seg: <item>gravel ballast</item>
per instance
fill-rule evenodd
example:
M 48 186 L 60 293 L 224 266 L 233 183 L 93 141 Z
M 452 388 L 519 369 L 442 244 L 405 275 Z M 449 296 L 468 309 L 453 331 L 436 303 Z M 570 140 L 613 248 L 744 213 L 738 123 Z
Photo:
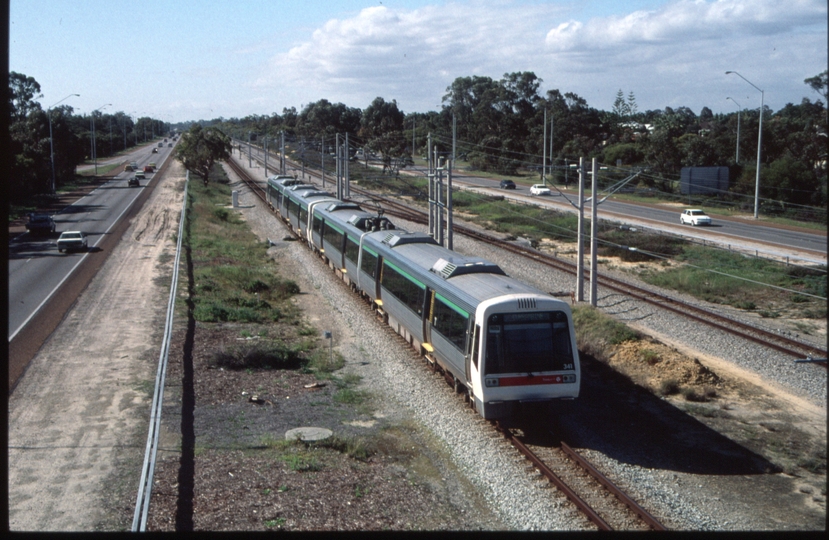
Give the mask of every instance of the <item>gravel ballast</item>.
M 470 412 L 442 379 L 428 372 L 374 317 L 300 242 L 275 242 L 275 258 L 281 264 L 290 260 L 303 275 L 330 313 L 330 326 L 340 325 L 350 336 L 342 345 L 335 330 L 334 344 L 346 359 L 346 369 L 362 376 L 366 387 L 383 396 L 384 415 L 411 414 L 443 444 L 456 466 L 467 475 L 502 521 L 514 530 L 577 530 L 593 528 L 560 497 L 553 496 L 545 484 L 527 472 L 527 466 L 508 445 L 492 435 L 478 416 Z M 685 348 L 726 361 L 825 411 L 826 397 L 826 370 L 782 361 L 779 356 L 752 344 L 703 328 L 650 306 L 627 299 L 621 308 L 617 296 L 599 288 L 598 307 L 637 328 L 661 337 L 670 336 Z M 604 470 L 671 528 L 685 530 L 739 530 L 776 528 L 743 508 L 729 507 L 728 496 L 710 496 L 723 488 L 708 479 L 616 461 L 588 447 L 582 451 L 589 458 L 597 461 Z M 573 278 L 466 238 L 454 236 L 455 251 L 475 254 L 498 263 L 508 274 L 549 291 L 573 290 Z M 254 196 L 243 189 L 244 213 L 253 226 L 261 220 L 271 240 L 283 238 L 288 234 L 269 212 L 256 205 Z M 817 507 L 825 506 L 825 495 L 815 493 Z M 397 223 L 410 230 L 419 230 L 415 225 Z M 570 422 L 570 428 L 578 431 L 578 422 Z M 800 528 L 790 522 L 781 528 Z

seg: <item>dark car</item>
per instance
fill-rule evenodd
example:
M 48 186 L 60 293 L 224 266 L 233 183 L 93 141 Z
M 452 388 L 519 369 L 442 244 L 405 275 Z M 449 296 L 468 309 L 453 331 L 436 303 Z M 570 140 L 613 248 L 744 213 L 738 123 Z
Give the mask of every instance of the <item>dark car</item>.
M 500 189 L 516 189 L 516 184 L 511 180 L 507 179 L 503 179 L 500 183 Z
M 140 184 L 139 179 L 134 176 L 128 180 L 128 186 L 131 187 L 135 186 L 136 187 L 140 187 Z
M 55 232 L 55 224 L 53 219 L 49 214 L 35 213 L 31 213 L 27 222 L 26 225 L 27 230 L 32 234 L 50 234 Z

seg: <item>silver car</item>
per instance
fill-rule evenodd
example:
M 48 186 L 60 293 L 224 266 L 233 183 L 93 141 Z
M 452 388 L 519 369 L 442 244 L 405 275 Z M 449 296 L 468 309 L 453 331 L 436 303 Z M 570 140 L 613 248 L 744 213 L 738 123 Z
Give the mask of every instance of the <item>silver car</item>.
M 60 236 L 57 242 L 58 251 L 62 253 L 64 251 L 68 252 L 72 250 L 84 250 L 88 249 L 88 240 L 86 234 L 80 231 L 64 231 Z
M 705 212 L 699 209 L 687 209 L 681 214 L 680 221 L 681 224 L 689 224 L 693 226 L 704 225 L 711 225 L 712 220 Z

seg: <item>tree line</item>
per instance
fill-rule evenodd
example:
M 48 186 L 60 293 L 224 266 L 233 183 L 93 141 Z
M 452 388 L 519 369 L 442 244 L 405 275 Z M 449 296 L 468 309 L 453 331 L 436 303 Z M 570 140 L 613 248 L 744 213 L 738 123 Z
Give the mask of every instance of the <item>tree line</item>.
M 240 140 L 276 139 L 281 133 L 301 150 L 331 153 L 336 135 L 349 133 L 351 152 L 360 147 L 379 156 L 386 165 L 426 154 L 427 136 L 444 156 L 453 150 L 472 169 L 507 175 L 538 171 L 546 154 L 550 181 L 564 182 L 570 164 L 594 157 L 611 169 L 643 171 L 638 178 L 641 186 L 668 193 L 675 191 L 682 167 L 728 166 L 730 181 L 729 193 L 717 194 L 751 205 L 755 182 L 758 128 L 761 110 L 740 108 L 725 114 L 715 114 L 706 106 L 698 114 L 686 107 L 639 111 L 634 93 L 618 89 L 612 110 L 606 112 L 592 107 L 579 95 L 554 89 L 540 94 L 542 80 L 531 72 L 506 73 L 500 80 L 479 76 L 459 77 L 447 88 L 439 111 L 404 114 L 395 101 L 377 97 L 364 110 L 322 99 L 301 108 L 284 108 L 281 113 L 195 121 L 199 126 L 213 128 Z M 761 161 L 761 195 L 767 211 L 800 205 L 825 209 L 827 201 L 826 163 L 827 113 L 825 102 L 829 86 L 826 72 L 804 80 L 804 85 L 824 98 L 813 101 L 805 96 L 799 104 L 788 104 L 777 112 L 764 107 Z M 20 123 L 20 135 L 12 134 L 21 161 L 37 162 L 40 168 L 14 180 L 25 183 L 30 194 L 44 187 L 43 149 L 45 113 L 30 98 L 40 90 L 32 79 L 17 75 L 11 95 L 20 97 L 13 107 L 13 126 Z M 64 134 L 75 134 L 65 139 L 63 171 L 67 175 L 84 152 L 86 118 L 73 123 L 70 108 L 52 108 L 53 130 L 59 121 Z M 140 128 L 120 113 L 110 116 L 125 134 L 140 134 Z M 119 150 L 121 146 L 99 138 L 100 152 Z M 27 137 L 26 130 L 39 133 L 40 137 Z
M 676 192 L 682 167 L 729 167 L 730 192 L 717 195 L 721 198 L 730 197 L 748 209 L 753 203 L 760 110 L 734 107 L 734 112 L 715 114 L 706 106 L 698 114 L 686 107 L 639 111 L 634 92 L 618 89 L 613 108 L 607 112 L 592 107 L 579 95 L 554 89 L 540 94 L 541 79 L 531 72 L 506 73 L 500 80 L 479 76 L 459 77 L 447 88 L 439 111 L 403 114 L 395 102 L 378 97 L 364 110 L 322 99 L 301 109 L 286 108 L 280 113 L 210 121 L 238 139 L 273 137 L 280 133 L 310 149 L 333 143 L 333 135 L 349 133 L 351 146 L 377 152 L 388 164 L 395 158 L 426 155 L 427 134 L 442 153 L 448 154 L 453 148 L 453 125 L 455 129 L 457 157 L 474 169 L 508 175 L 526 171 L 538 171 L 546 153 L 552 181 L 565 182 L 569 164 L 577 163 L 579 158 L 596 158 L 611 169 L 640 170 L 639 185 L 666 193 Z M 827 90 L 827 71 L 803 81 L 808 92 L 809 88 L 823 98 L 813 101 L 805 96 L 799 104 L 790 104 L 775 112 L 764 106 L 761 160 L 761 194 L 766 212 L 782 211 L 791 206 L 826 208 Z
M 169 132 L 170 124 L 147 116 L 134 118 L 123 112 L 109 113 L 101 110 L 85 115 L 75 114 L 70 104 L 58 104 L 45 110 L 37 100 L 42 97 L 40 84 L 32 77 L 10 71 L 9 78 L 9 145 L 10 169 L 8 190 L 11 204 L 28 204 L 35 196 L 51 194 L 54 161 L 54 184 L 56 189 L 74 180 L 77 166 L 94 158 L 105 158 Z

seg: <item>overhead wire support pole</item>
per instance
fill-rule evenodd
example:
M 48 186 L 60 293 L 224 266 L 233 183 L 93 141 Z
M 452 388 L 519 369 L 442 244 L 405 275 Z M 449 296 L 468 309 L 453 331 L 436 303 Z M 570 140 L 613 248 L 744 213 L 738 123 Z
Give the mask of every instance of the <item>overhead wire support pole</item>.
M 597 210 L 599 202 L 597 198 L 598 172 L 597 159 L 592 157 L 591 201 L 591 224 L 590 263 L 591 267 L 590 274 L 590 303 L 593 307 L 597 307 Z
M 584 302 L 584 284 L 583 280 L 584 274 L 584 247 L 583 243 L 584 200 L 584 182 L 585 178 L 584 159 L 582 156 L 579 161 L 578 215 L 577 236 L 577 258 L 576 281 L 576 300 L 580 302 Z
M 434 173 L 432 156 L 432 138 L 431 133 L 428 133 L 427 139 L 428 179 L 428 196 L 429 218 L 428 217 L 429 225 L 429 235 L 435 238 L 434 229 L 434 212 L 433 189 Z
M 336 174 L 336 196 L 338 199 L 342 199 L 342 186 L 341 161 L 340 136 L 337 132 L 335 139 L 335 152 Z
M 325 137 L 323 134 L 321 137 L 320 158 L 321 176 L 322 184 L 322 188 L 325 189 L 325 168 L 324 164 L 325 146 Z
M 547 111 L 545 107 L 544 111 L 543 130 L 543 138 L 542 147 L 543 151 L 541 175 L 542 179 L 542 184 L 546 185 L 546 179 L 547 157 L 547 144 L 546 146 L 547 138 Z
M 446 246 L 449 250 L 453 250 L 453 208 L 452 177 L 452 171 L 454 164 L 454 157 L 448 164 L 447 170 L 448 174 L 447 185 L 447 246 Z
M 435 208 L 435 229 L 437 243 L 444 247 L 443 229 L 443 206 L 441 198 L 442 192 L 442 174 L 443 170 L 440 163 L 440 159 L 437 144 L 434 149 L 434 153 L 435 173 L 434 178 L 435 186 L 433 191 L 435 200 L 434 206 Z
M 344 175 L 345 179 L 344 183 L 345 191 L 345 198 L 350 198 L 350 176 L 349 172 L 350 158 L 350 154 L 349 139 L 348 132 L 346 132 L 345 137 L 344 165 L 345 169 Z

